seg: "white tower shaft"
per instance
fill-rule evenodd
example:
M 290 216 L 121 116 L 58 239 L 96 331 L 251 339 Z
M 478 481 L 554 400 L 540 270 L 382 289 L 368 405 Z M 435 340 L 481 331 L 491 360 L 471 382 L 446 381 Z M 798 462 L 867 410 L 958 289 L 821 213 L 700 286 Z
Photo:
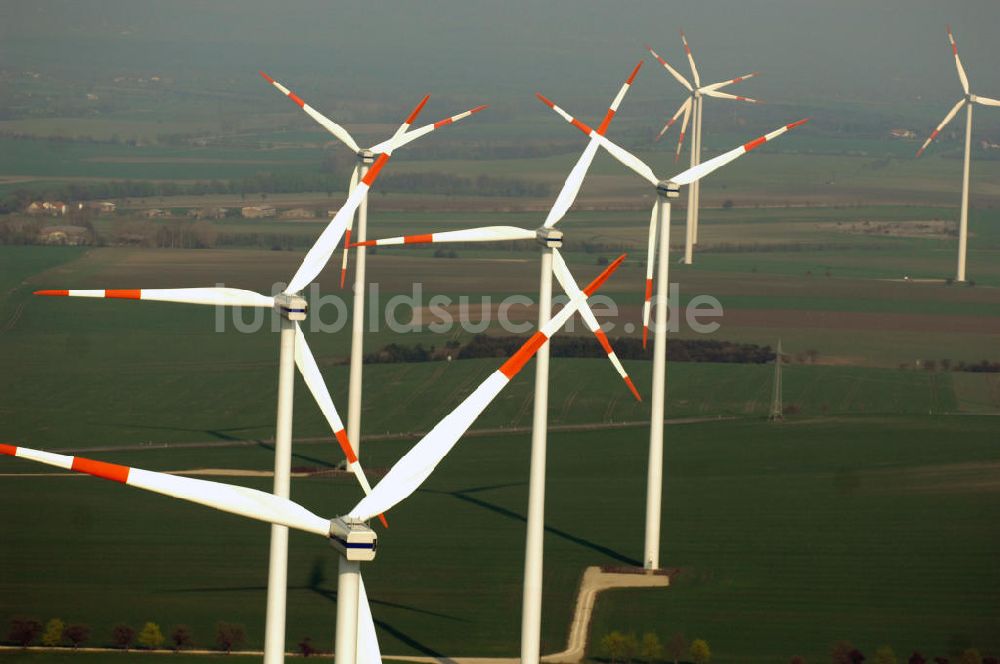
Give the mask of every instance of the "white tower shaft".
M 649 570 L 659 569 L 659 560 L 663 471 L 663 456 L 666 372 L 667 315 L 670 217 L 670 204 L 665 196 L 659 195 L 658 255 L 655 301 L 653 380 L 651 396 L 651 422 L 648 466 L 644 555 L 644 567 Z
M 355 561 L 349 561 L 343 556 L 339 556 L 335 648 L 335 664 L 356 664 L 357 658 L 358 636 L 358 611 L 360 576 L 359 562 Z
M 699 97 L 697 106 L 695 119 L 696 127 L 696 136 L 694 144 L 696 152 L 695 161 L 696 165 L 702 163 L 701 155 L 702 153 L 702 123 L 703 105 L 704 97 Z M 692 228 L 692 244 L 697 246 L 699 239 L 700 207 L 700 192 L 701 180 L 696 180 L 693 184 L 695 195 L 694 214 Z
M 535 391 L 529 481 L 529 506 L 528 504 L 522 607 L 521 653 L 521 664 L 538 664 L 540 657 L 540 639 L 542 603 L 544 518 L 549 368 L 549 344 L 545 344 L 537 351 L 536 360 Z M 539 318 L 538 329 L 542 329 L 551 316 L 552 264 L 553 260 L 552 249 L 546 246 L 541 249 L 541 267 L 539 291 Z
M 294 387 L 295 323 L 283 315 L 281 319 L 277 417 L 275 441 L 275 460 L 273 494 L 288 499 L 290 492 L 290 467 L 292 440 L 292 422 Z M 282 664 L 285 652 L 285 623 L 287 584 L 288 527 L 272 524 L 270 546 L 265 629 L 264 664 Z
M 697 181 L 688 186 L 688 193 L 686 213 L 684 264 L 689 265 L 693 262 L 694 227 L 697 210 Z M 692 110 L 693 120 L 691 124 L 692 132 L 690 146 L 690 167 L 694 168 L 699 163 L 698 159 L 700 139 L 700 129 L 698 121 L 701 97 L 696 95 L 693 99 L 693 106 Z
M 356 248 L 351 344 L 347 425 L 348 438 L 353 446 L 355 454 L 360 458 L 362 393 L 363 389 L 363 356 L 366 276 L 366 247 L 362 246 Z M 356 242 L 364 242 L 367 238 L 367 213 L 368 195 L 366 194 L 359 205 L 358 212 L 358 225 Z M 362 158 L 359 168 L 359 182 L 365 177 L 369 170 L 370 165 L 367 158 Z
M 962 197 L 961 201 L 959 235 L 958 256 L 956 282 L 966 282 L 966 258 L 968 234 L 968 216 L 970 173 L 971 138 L 973 103 L 966 102 L 967 112 L 965 132 L 965 146 L 963 166 Z

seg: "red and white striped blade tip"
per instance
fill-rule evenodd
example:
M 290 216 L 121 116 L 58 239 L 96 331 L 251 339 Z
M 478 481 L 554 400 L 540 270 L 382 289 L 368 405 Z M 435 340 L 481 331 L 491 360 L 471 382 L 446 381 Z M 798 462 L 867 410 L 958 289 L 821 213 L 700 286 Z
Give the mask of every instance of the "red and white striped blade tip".
M 643 60 L 640 60 L 636 66 L 635 66 L 630 75 L 626 80 L 626 83 L 630 85 L 633 83 L 638 73 L 644 62 Z
M 259 70 L 259 74 L 268 82 L 272 84 L 276 83 L 274 79 L 265 72 L 263 70 Z
M 602 285 L 627 257 L 627 254 L 622 254 L 611 263 L 606 270 L 605 270 L 586 286 L 583 291 L 588 297 L 601 287 Z
M 420 113 L 428 101 L 431 94 L 426 94 L 423 98 L 411 112 L 404 122 L 404 124 L 412 124 Z
M 625 375 L 624 380 L 628 387 L 637 401 L 642 402 L 642 398 L 630 377 L 626 376 Z

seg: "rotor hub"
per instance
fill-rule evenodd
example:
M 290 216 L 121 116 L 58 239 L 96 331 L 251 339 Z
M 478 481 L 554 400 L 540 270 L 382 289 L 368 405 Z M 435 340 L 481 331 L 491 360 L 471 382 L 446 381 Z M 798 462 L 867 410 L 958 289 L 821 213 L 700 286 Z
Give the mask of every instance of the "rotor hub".
M 306 319 L 308 304 L 307 300 L 301 296 L 282 293 L 274 297 L 274 306 L 278 313 L 284 318 L 291 321 L 302 321 Z
M 361 561 L 366 562 L 374 559 L 377 547 L 377 535 L 365 522 L 346 516 L 331 519 L 329 537 L 331 545 L 348 561 Z
M 363 149 L 358 151 L 357 155 L 360 162 L 367 165 L 374 163 L 375 159 L 375 153 L 368 149 Z
M 658 194 L 667 198 L 678 198 L 680 194 L 680 185 L 672 181 L 665 180 L 659 182 L 656 187 L 657 192 Z
M 543 227 L 536 230 L 536 240 L 540 245 L 544 247 L 557 249 L 562 247 L 563 241 L 563 235 L 562 231 L 552 228 Z

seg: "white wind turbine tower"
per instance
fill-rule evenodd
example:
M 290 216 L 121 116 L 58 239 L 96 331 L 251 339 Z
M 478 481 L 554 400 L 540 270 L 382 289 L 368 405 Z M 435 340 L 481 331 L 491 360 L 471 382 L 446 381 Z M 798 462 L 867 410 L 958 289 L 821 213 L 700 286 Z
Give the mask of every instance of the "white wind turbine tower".
M 946 32 L 954 55 L 958 76 L 964 91 L 964 96 L 952 108 L 919 149 L 916 156 L 919 157 L 940 132 L 956 115 L 964 104 L 966 108 L 965 144 L 964 150 L 962 192 L 960 215 L 959 238 L 956 282 L 966 282 L 966 259 L 968 232 L 968 216 L 972 115 L 974 102 L 988 106 L 1000 106 L 1000 100 L 983 97 L 972 94 L 967 76 L 959 56 L 957 46 L 949 25 Z
M 88 290 L 38 290 L 35 295 L 145 300 L 219 306 L 242 306 L 272 308 L 281 316 L 277 415 L 275 445 L 274 496 L 286 499 L 289 494 L 292 438 L 292 407 L 294 383 L 294 365 L 298 366 L 306 383 L 320 407 L 345 455 L 349 469 L 354 472 L 366 493 L 370 490 L 356 455 L 353 439 L 345 431 L 300 328 L 298 323 L 306 318 L 307 302 L 299 293 L 322 272 L 344 234 L 349 221 L 390 157 L 396 139 L 406 141 L 406 131 L 428 100 L 426 95 L 412 112 L 321 234 L 282 293 L 273 297 L 242 289 L 218 287 L 166 289 Z M 284 525 L 272 525 L 268 581 L 264 660 L 265 664 L 279 664 L 284 656 L 288 532 Z
M 429 234 L 402 236 L 358 243 L 364 246 L 381 246 L 431 243 L 508 241 L 534 239 L 541 245 L 541 271 L 539 289 L 539 329 L 547 323 L 551 315 L 552 274 L 556 277 L 564 291 L 573 299 L 580 291 L 558 250 L 562 243 L 563 233 L 554 227 L 563 218 L 574 202 L 599 146 L 593 138 L 575 164 L 541 227 L 533 230 L 507 226 L 492 226 Z M 538 662 L 540 655 L 544 522 L 544 510 L 549 370 L 549 354 L 547 346 L 538 353 L 533 414 L 524 580 L 523 584 L 521 662 L 528 664 Z M 641 400 L 639 393 L 615 354 L 606 336 L 586 302 L 580 305 L 581 316 L 636 399 Z M 641 60 L 632 71 L 611 103 L 596 133 L 603 136 L 642 65 Z
M 359 180 L 363 179 L 379 155 L 400 147 L 440 127 L 454 123 L 488 107 L 483 105 L 405 133 L 402 137 L 394 136 L 367 149 L 361 149 L 345 128 L 326 117 L 304 102 L 300 97 L 261 70 L 260 75 L 300 107 L 312 118 L 356 154 L 358 161 L 352 173 L 349 188 L 349 195 L 353 192 Z M 363 388 L 363 354 L 366 275 L 366 250 L 362 247 L 357 251 L 355 272 L 349 380 L 348 409 L 348 434 L 360 454 L 362 392 Z M 352 238 L 353 214 L 347 225 L 339 285 L 344 286 L 346 276 L 349 248 Z M 358 208 L 358 239 L 364 241 L 367 235 L 367 194 Z
M 327 537 L 339 553 L 335 663 L 340 664 L 382 664 L 373 620 L 358 562 L 374 560 L 377 538 L 366 522 L 404 500 L 417 490 L 483 411 L 530 360 L 585 302 L 585 294 L 578 292 L 544 327 L 537 331 L 505 362 L 399 460 L 376 487 L 346 515 L 329 520 L 322 518 L 287 498 L 243 487 L 150 471 L 85 458 L 68 456 L 0 443 L 0 454 L 11 456 L 88 474 L 272 524 L 272 528 L 292 528 Z M 584 291 L 591 294 L 617 269 L 621 258 L 603 271 Z
M 720 90 L 725 87 L 758 76 L 756 72 L 724 81 L 703 86 L 685 33 L 680 32 L 694 81 L 694 85 L 647 45 L 647 49 L 660 63 L 690 94 L 661 130 L 657 138 L 658 141 L 683 113 L 683 119 L 675 156 L 675 161 L 679 158 L 689 119 L 693 116 L 690 161 L 691 169 L 701 162 L 702 134 L 702 106 L 705 96 L 734 100 L 751 103 L 760 103 L 756 99 L 730 94 Z M 698 240 L 698 223 L 700 200 L 700 183 L 694 181 L 688 189 L 687 217 L 685 245 L 684 264 L 691 264 L 693 260 L 693 249 Z
M 650 444 L 648 467 L 644 564 L 645 569 L 659 569 L 659 557 L 661 497 L 662 492 L 663 436 L 665 405 L 668 269 L 670 210 L 670 199 L 678 197 L 680 186 L 692 184 L 723 166 L 791 129 L 808 121 L 802 120 L 784 126 L 668 179 L 659 179 L 649 166 L 633 155 L 575 118 L 543 96 L 538 95 L 541 100 L 569 122 L 596 141 L 619 161 L 655 187 L 657 197 L 652 210 L 649 237 L 649 257 L 646 265 L 652 265 L 655 251 L 658 251 L 652 394 Z M 644 310 L 644 331 L 648 327 L 649 295 L 652 290 L 652 281 L 647 281 L 647 298 Z M 659 237 L 659 246 L 656 250 L 657 233 Z

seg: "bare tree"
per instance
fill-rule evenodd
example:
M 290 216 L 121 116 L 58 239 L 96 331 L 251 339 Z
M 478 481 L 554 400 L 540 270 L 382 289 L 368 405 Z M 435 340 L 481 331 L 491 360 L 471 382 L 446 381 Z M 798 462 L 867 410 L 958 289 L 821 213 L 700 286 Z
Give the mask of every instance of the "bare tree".
M 126 624 L 118 624 L 112 628 L 112 640 L 115 645 L 128 651 L 133 643 L 135 636 L 135 629 Z
M 70 642 L 75 650 L 82 644 L 88 640 L 90 635 L 90 627 L 84 624 L 75 623 L 69 625 L 64 629 L 63 636 Z
M 15 618 L 10 621 L 10 628 L 8 634 L 8 640 L 24 648 L 26 648 L 34 642 L 42 632 L 42 625 L 37 619 Z
M 193 644 L 190 628 L 186 625 L 176 625 L 171 632 L 170 638 L 174 645 L 174 650 L 178 651 Z
M 245 640 L 245 628 L 239 624 L 224 622 L 219 622 L 216 626 L 216 641 L 220 649 L 225 650 L 227 654 L 230 654 L 234 648 L 241 646 Z
M 668 655 L 672 660 L 674 664 L 678 664 L 680 658 L 687 652 L 688 644 L 684 634 L 680 632 L 675 632 L 666 646 L 666 651 Z

